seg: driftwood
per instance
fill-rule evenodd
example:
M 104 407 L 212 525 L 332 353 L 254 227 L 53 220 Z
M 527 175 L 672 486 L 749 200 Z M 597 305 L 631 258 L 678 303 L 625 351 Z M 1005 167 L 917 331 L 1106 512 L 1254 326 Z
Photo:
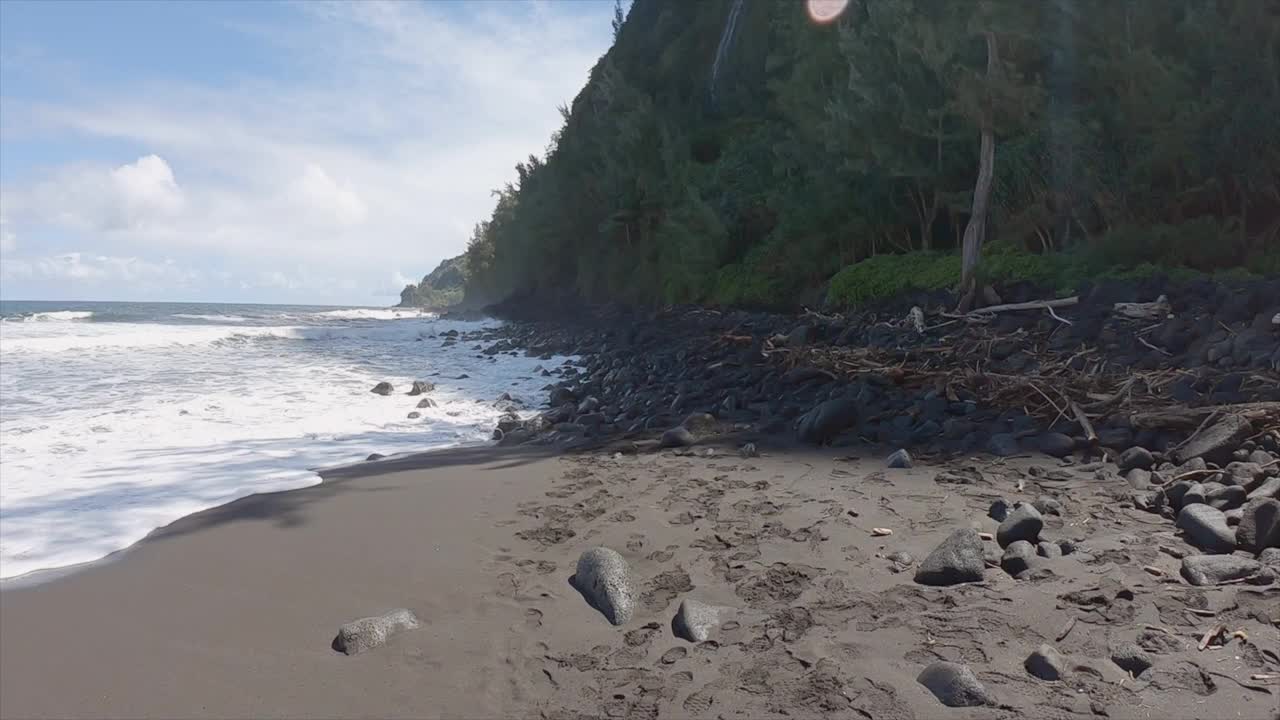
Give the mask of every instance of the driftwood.
M 1162 320 L 1166 318 L 1172 310 L 1166 296 L 1162 295 L 1156 301 L 1144 303 L 1119 302 L 1114 304 L 1113 309 L 1114 313 L 1120 316 L 1131 319 Z
M 1049 309 L 1076 305 L 1079 300 L 1078 296 L 1044 301 L 1033 301 L 1018 303 L 1010 303 L 985 307 L 974 310 L 967 314 L 974 316 L 1011 311 L 1037 309 Z
M 1257 428 L 1259 423 L 1270 424 L 1280 427 L 1280 402 L 1256 402 L 1231 405 L 1209 406 L 1190 408 L 1183 407 L 1157 411 L 1134 413 L 1130 419 L 1133 426 L 1139 429 L 1195 429 L 1202 425 L 1208 417 L 1216 414 L 1227 415 L 1238 415 L 1252 422 Z
M 1070 406 L 1074 416 L 1080 424 L 1082 429 L 1085 433 L 1085 436 L 1091 445 L 1096 445 L 1099 439 L 1092 424 L 1085 413 L 1077 403 L 1072 400 Z

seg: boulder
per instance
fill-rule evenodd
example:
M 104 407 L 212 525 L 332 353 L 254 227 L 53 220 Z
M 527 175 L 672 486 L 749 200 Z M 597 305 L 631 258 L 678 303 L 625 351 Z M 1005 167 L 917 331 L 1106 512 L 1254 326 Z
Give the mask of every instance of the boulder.
M 991 454 L 1004 457 L 1015 455 L 1019 453 L 1020 449 L 1018 441 L 1013 435 L 1005 433 L 1000 433 L 991 436 L 986 447 Z
M 982 581 L 985 566 L 983 544 L 976 530 L 969 528 L 962 528 L 955 531 L 940 543 L 922 562 L 915 573 L 915 581 L 920 584 L 939 586 Z
M 383 459 L 385 455 L 378 453 L 372 453 L 366 457 L 366 461 L 375 461 Z
M 416 407 L 420 409 L 436 407 L 435 401 L 430 398 L 423 398 L 417 403 Z
M 1210 462 L 1227 462 L 1238 444 L 1253 433 L 1251 424 L 1247 419 L 1234 415 L 1229 415 L 1203 429 L 1173 453 L 1174 462 L 1184 463 L 1194 458 L 1201 458 Z
M 659 443 L 660 447 L 667 448 L 685 447 L 693 445 L 696 441 L 694 435 L 686 428 L 682 426 L 679 426 L 666 430 L 662 435 Z
M 1125 643 L 1115 647 L 1111 651 L 1111 660 L 1123 670 L 1130 673 L 1135 677 L 1139 676 L 1153 665 L 1152 659 L 1144 650 L 1134 643 Z
M 1234 550 L 1236 543 L 1236 532 L 1228 524 L 1225 516 L 1221 511 L 1204 504 L 1184 505 L 1177 518 L 1176 526 L 1184 532 L 1188 542 L 1207 552 L 1214 553 L 1229 553 Z
M 858 409 L 855 400 L 845 397 L 828 400 L 818 405 L 802 416 L 797 427 L 797 438 L 804 442 L 820 445 L 828 444 L 841 432 L 855 424 L 858 418 Z
M 1245 488 L 1237 485 L 1218 485 L 1205 493 L 1205 503 L 1211 507 L 1224 511 L 1239 507 L 1247 500 L 1247 493 Z
M 1250 500 L 1244 507 L 1239 524 L 1236 529 L 1236 543 L 1239 548 L 1254 553 L 1261 553 L 1264 549 L 1280 547 L 1280 500 L 1267 497 Z
M 691 642 L 698 643 L 708 640 L 710 634 L 719 624 L 719 619 L 722 608 L 687 598 L 682 601 L 672 622 L 673 631 L 678 636 Z
M 1136 446 L 1122 452 L 1118 460 L 1119 468 L 1122 473 L 1136 468 L 1145 470 L 1149 470 L 1152 466 L 1154 462 L 1154 458 L 1151 452 L 1144 447 Z
M 1263 566 L 1258 560 L 1234 555 L 1194 555 L 1182 559 L 1181 574 L 1191 585 L 1202 586 L 1215 585 L 1224 582 L 1246 578 L 1258 572 Z
M 415 380 L 412 384 L 410 391 L 406 394 L 412 396 L 420 395 L 432 391 L 435 389 L 435 385 L 429 381 Z
M 1036 551 L 1039 556 L 1051 559 L 1063 556 L 1062 548 L 1057 544 L 1045 541 L 1040 541 L 1036 547 Z
M 1247 499 L 1251 500 L 1259 498 L 1280 498 L 1280 476 L 1267 478 L 1267 479 L 1247 494 Z
M 389 382 L 383 381 L 378 383 L 372 388 L 370 392 L 384 396 L 390 395 L 395 390 Z
M 333 648 L 350 656 L 384 645 L 392 635 L 404 630 L 416 629 L 421 624 L 412 612 L 406 609 L 395 609 L 383 615 L 358 619 L 341 626 L 333 642 Z
M 602 613 L 612 625 L 623 625 L 630 620 L 634 611 L 635 593 L 628 564 L 617 552 L 605 547 L 595 547 L 583 552 L 578 561 L 572 583 L 591 605 Z
M 917 678 L 918 682 L 926 688 L 943 704 L 949 707 L 974 707 L 994 704 L 992 697 L 967 666 L 952 662 L 940 661 L 927 666 Z
M 704 437 L 715 434 L 718 431 L 719 423 L 715 417 L 707 413 L 692 413 L 685 418 L 681 425 L 695 435 L 695 437 Z
M 1066 659 L 1053 647 L 1047 644 L 1042 644 L 1028 656 L 1024 663 L 1024 667 L 1029 674 L 1042 680 L 1051 681 L 1061 680 L 1068 673 L 1068 664 Z
M 551 390 L 550 394 L 549 403 L 551 407 L 557 408 L 567 404 L 572 404 L 575 408 L 578 401 L 576 394 L 568 388 L 562 387 L 556 387 Z
M 1030 569 L 1032 561 L 1036 556 L 1037 551 L 1036 546 L 1025 540 L 1019 540 L 1010 544 L 1005 550 L 1000 563 L 1002 569 L 1010 575 L 1015 577 L 1026 570 Z
M 1075 446 L 1074 439 L 1069 436 L 1062 433 L 1052 432 L 1041 434 L 1037 441 L 1037 445 L 1041 452 L 1047 455 L 1060 458 L 1070 455 L 1074 450 Z
M 996 534 L 997 541 L 1001 547 L 1007 547 L 1015 541 L 1023 540 L 1033 544 L 1037 542 L 1039 534 L 1043 527 L 1043 518 L 1041 514 L 1032 504 L 1020 503 L 1014 507 L 1000 524 Z
M 899 449 L 892 453 L 886 460 L 886 467 L 896 469 L 908 469 L 912 467 L 912 460 L 910 454 L 904 449 Z

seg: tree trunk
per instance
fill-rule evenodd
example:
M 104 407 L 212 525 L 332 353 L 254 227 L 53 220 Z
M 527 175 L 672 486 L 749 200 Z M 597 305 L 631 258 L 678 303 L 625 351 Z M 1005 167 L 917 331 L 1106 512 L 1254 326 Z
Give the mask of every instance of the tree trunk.
M 971 215 L 963 237 L 962 252 L 962 273 L 960 287 L 962 294 L 961 309 L 967 311 L 977 295 L 974 275 L 979 261 L 984 237 L 994 165 L 994 136 L 992 111 L 989 106 L 984 112 L 983 125 L 981 131 L 979 171 L 975 185 Z M 997 72 L 998 52 L 994 33 L 986 32 L 987 54 L 987 76 L 989 82 Z

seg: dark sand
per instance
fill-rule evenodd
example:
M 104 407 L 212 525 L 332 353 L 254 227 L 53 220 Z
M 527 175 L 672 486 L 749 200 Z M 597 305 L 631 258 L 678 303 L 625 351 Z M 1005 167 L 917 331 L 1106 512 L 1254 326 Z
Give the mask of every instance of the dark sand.
M 1159 548 L 1188 549 L 1165 520 L 1121 506 L 1125 481 L 1073 470 L 1055 481 L 1026 474 L 1029 464 L 1058 468 L 1055 460 L 969 461 L 983 472 L 970 484 L 936 483 L 937 467 L 885 471 L 878 450 L 863 460 L 836 459 L 843 451 L 795 451 L 742 460 L 729 448 L 716 457 L 680 454 L 551 456 L 531 449 L 451 451 L 328 473 L 324 485 L 249 498 L 178 521 L 115 558 L 36 585 L 12 584 L 0 593 L 0 715 L 7 717 L 642 717 L 1086 718 L 1268 718 L 1276 714 L 1280 687 L 1249 678 L 1277 669 L 1280 638 L 1268 621 L 1280 615 L 1278 592 L 1241 585 L 1197 590 L 1178 579 L 1178 561 Z M 920 559 L 957 526 L 995 532 L 985 509 L 995 497 L 1031 500 L 1044 493 L 1060 498 L 1065 516 L 1050 518 L 1042 537 L 1083 539 L 1084 552 L 1042 563 L 1051 575 L 1020 582 L 991 567 L 983 583 L 949 588 L 922 588 L 884 556 L 902 550 Z M 602 543 L 627 557 L 641 591 L 633 621 L 618 629 L 610 625 L 567 583 L 580 552 Z M 940 658 L 967 663 L 1004 707 L 945 709 L 914 680 L 924 666 Z M 399 607 L 411 608 L 425 624 L 359 656 L 346 657 L 330 647 L 339 624 Z M 709 642 L 694 646 L 673 636 L 670 625 L 680 598 L 736 607 Z M 1148 626 L 1168 637 L 1151 670 L 1135 680 L 1110 661 L 1109 646 L 1132 641 Z M 1023 671 L 1023 659 L 1045 641 L 1061 649 L 1076 668 L 1064 683 L 1039 681 Z M 1216 622 L 1247 633 L 1249 641 L 1197 651 L 1199 636 Z M 892 528 L 889 537 L 872 537 L 872 527 Z

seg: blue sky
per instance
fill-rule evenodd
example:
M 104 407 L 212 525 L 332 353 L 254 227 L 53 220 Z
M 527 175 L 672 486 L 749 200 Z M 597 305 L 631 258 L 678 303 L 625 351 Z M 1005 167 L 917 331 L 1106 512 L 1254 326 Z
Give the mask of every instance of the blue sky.
M 556 105 L 570 101 L 611 41 L 611 0 L 375 2 L 34 2 L 0 1 L 0 297 L 7 299 L 180 300 L 390 305 L 402 286 L 464 249 L 471 227 L 492 209 L 490 190 L 513 178 L 515 162 L 543 151 L 560 120 Z

